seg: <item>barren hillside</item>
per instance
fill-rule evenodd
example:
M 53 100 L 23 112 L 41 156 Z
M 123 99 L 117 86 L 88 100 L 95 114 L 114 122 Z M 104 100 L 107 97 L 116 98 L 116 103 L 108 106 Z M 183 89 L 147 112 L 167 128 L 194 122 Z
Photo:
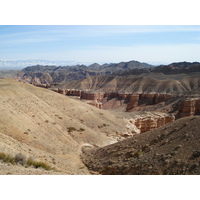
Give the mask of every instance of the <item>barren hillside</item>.
M 132 93 L 160 93 L 181 94 L 189 92 L 196 90 L 200 87 L 200 78 L 199 73 L 168 75 L 161 74 L 155 73 L 147 73 L 138 75 L 114 76 L 102 76 L 88 77 L 82 80 L 71 82 L 64 82 L 55 87 L 57 87 L 68 89 L 90 90 L 93 91 L 109 92 Z
M 101 148 L 96 148 L 89 150 L 85 150 L 82 156 L 83 161 L 90 170 L 103 174 L 133 175 L 136 174 L 176 174 L 200 174 L 200 149 L 199 145 L 200 141 L 200 132 L 199 134 L 200 126 L 200 116 L 196 117 L 187 117 L 180 119 L 161 127 L 145 133 L 138 135 L 126 140 Z
M 55 168 L 62 173 L 67 174 L 87 174 L 89 173 L 80 160 L 79 156 L 82 146 L 87 145 L 102 146 L 113 142 L 115 139 L 107 136 L 117 132 L 122 132 L 126 130 L 123 119 L 118 118 L 106 111 L 100 110 L 96 108 L 78 101 L 69 98 L 63 95 L 41 88 L 36 87 L 27 83 L 21 83 L 13 80 L 5 79 L 0 79 L 0 135 L 0 152 L 2 152 L 14 155 L 18 153 L 21 153 L 27 157 L 32 157 L 36 160 L 44 162 Z M 5 172 L 0 170 L 0 173 L 7 173 Z

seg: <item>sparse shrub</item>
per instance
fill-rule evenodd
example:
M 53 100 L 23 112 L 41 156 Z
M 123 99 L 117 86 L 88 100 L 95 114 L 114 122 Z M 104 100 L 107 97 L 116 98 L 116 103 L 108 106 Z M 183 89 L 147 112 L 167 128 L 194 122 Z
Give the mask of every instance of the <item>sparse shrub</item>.
M 31 166 L 35 163 L 34 162 L 33 158 L 30 158 L 30 156 L 27 160 L 26 164 L 28 165 L 26 166 Z
M 36 168 L 42 168 L 46 170 L 52 170 L 52 167 L 47 164 L 40 161 L 38 162 L 39 161 L 34 161 L 33 158 L 28 158 L 26 161 L 26 157 L 23 154 L 19 153 L 15 155 L 15 157 L 11 156 L 13 155 L 2 153 L 4 152 L 0 152 L 0 160 L 1 160 L 6 163 L 16 164 L 17 163 L 22 164 L 20 165 L 32 166 Z
M 133 155 L 134 158 L 138 158 L 143 156 L 143 154 L 142 150 L 140 150 Z
M 79 131 L 85 131 L 85 129 L 84 128 L 80 128 Z
M 51 170 L 52 169 L 51 166 L 50 166 L 47 164 L 43 162 L 39 161 L 35 161 L 31 158 L 28 158 L 27 163 L 25 163 L 29 166 L 32 166 L 36 168 L 42 168 L 46 170 Z
M 34 162 L 33 165 L 35 168 L 42 168 L 46 170 L 51 170 L 52 169 L 48 164 L 41 162 Z
M 67 128 L 69 133 L 70 133 L 77 130 L 76 129 L 76 128 L 73 127 L 69 127 Z
M 22 165 L 24 165 L 26 162 L 26 156 L 20 153 L 16 154 L 14 159 L 16 163 L 18 163 Z
M 110 125 L 106 124 L 103 124 L 100 126 L 99 124 L 98 128 L 102 128 Z
M 47 123 L 50 121 L 46 120 L 44 121 Z
M 9 154 L 1 153 L 0 154 L 0 160 L 3 160 L 3 162 L 8 163 L 15 164 L 15 160 L 13 156 Z
M 6 154 L 1 152 L 0 155 L 0 160 L 4 160 L 6 156 Z

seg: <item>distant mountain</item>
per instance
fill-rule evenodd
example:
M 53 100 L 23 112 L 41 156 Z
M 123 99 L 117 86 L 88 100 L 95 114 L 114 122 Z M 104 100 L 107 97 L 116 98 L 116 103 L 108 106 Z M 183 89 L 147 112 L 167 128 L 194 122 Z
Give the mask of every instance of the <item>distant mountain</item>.
M 174 63 L 167 65 L 162 65 L 155 67 L 147 68 L 137 69 L 133 69 L 127 72 L 123 72 L 120 74 L 118 72 L 118 75 L 130 75 L 130 74 L 135 75 L 146 73 L 162 73 L 167 75 L 178 74 L 186 74 L 194 72 L 200 72 L 200 63 L 198 62 L 192 62 L 194 63 L 186 62 L 177 62 L 179 63 Z
M 151 67 L 152 68 L 153 66 L 146 63 L 141 63 L 137 61 L 130 61 L 128 62 L 123 62 L 111 64 L 105 64 L 101 65 L 97 63 L 92 64 L 88 66 L 82 64 L 82 65 L 65 66 L 45 65 L 40 65 L 30 66 L 23 69 L 22 71 L 24 74 L 22 78 L 24 80 L 28 80 L 28 82 L 40 84 L 51 84 L 57 82 L 61 82 L 65 81 L 67 82 L 71 81 L 84 79 L 91 76 L 106 75 L 110 75 L 114 73 L 119 73 L 128 71 L 132 69 L 146 69 Z
M 169 65 L 164 65 L 156 67 L 138 69 L 134 69 L 126 71 L 117 71 L 114 73 L 107 75 L 88 77 L 84 79 L 71 82 L 64 82 L 60 83 L 60 87 L 64 89 L 71 89 L 86 90 L 106 92 L 134 93 L 161 93 L 182 94 L 187 93 L 194 94 L 198 94 L 199 89 L 200 85 L 200 63 L 195 62 L 193 63 L 182 62 L 180 63 L 173 63 Z
M 59 61 L 43 60 L 34 59 L 24 60 L 12 60 L 0 59 L 0 69 L 6 70 L 7 69 L 22 69 L 28 66 L 41 65 L 45 65 L 43 66 L 49 65 L 60 66 L 64 66 L 68 65 L 70 66 L 75 65 L 82 64 L 82 63 L 73 61 Z M 90 64 L 88 63 L 84 63 L 85 64 Z
M 132 69 L 136 69 L 147 68 L 153 67 L 155 66 L 146 63 L 142 63 L 137 61 L 128 61 L 130 62 L 125 62 L 115 63 L 99 65 L 98 63 L 95 63 L 87 67 L 90 69 L 97 70 L 99 70 L 103 72 L 108 72 L 112 73 L 116 72 L 132 70 Z

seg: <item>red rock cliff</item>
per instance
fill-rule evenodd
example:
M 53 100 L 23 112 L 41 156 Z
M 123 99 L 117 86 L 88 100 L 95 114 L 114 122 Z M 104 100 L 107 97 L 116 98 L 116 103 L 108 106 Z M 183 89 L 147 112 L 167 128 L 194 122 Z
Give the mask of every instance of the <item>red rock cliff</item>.
M 133 124 L 137 129 L 136 128 L 135 134 L 147 132 L 148 131 L 162 126 L 166 124 L 175 120 L 175 117 L 173 115 L 169 115 L 162 113 L 157 114 L 150 113 L 143 115 L 139 115 L 134 117 L 131 119 L 129 119 L 129 123 Z
M 179 109 L 179 111 L 177 116 L 180 118 L 193 115 L 198 114 L 200 114 L 200 98 L 188 98 L 183 100 Z

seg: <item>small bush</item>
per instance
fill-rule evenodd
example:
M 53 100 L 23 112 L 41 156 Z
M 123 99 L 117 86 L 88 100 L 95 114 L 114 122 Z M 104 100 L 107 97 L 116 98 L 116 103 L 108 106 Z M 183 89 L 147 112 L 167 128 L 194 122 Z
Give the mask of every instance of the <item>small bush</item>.
M 85 131 L 85 129 L 84 128 L 80 128 L 79 131 Z
M 27 163 L 26 161 L 27 166 L 32 166 L 34 164 L 34 160 L 32 158 L 28 158 Z
M 70 133 L 77 130 L 75 129 L 77 128 L 71 127 L 66 128 L 68 129 L 68 133 L 69 131 Z
M 0 154 L 0 160 L 3 160 L 3 162 L 8 163 L 15 164 L 15 160 L 14 157 L 9 154 L 1 153 Z
M 41 162 L 34 162 L 33 166 L 36 168 L 42 168 L 46 170 L 51 170 L 52 169 L 48 164 Z
M 52 170 L 52 167 L 47 164 L 40 161 L 34 161 L 33 158 L 28 158 L 26 161 L 26 157 L 23 154 L 19 153 L 15 155 L 15 157 L 11 156 L 13 155 L 2 153 L 4 152 L 0 152 L 0 160 L 1 160 L 6 163 L 16 164 L 17 163 L 22 164 L 20 165 L 32 166 L 36 168 L 42 168 L 46 170 Z
M 18 153 L 17 155 L 16 153 L 14 160 L 15 158 L 15 162 L 20 164 L 23 165 L 26 163 L 26 156 L 20 153 Z
M 51 170 L 52 169 L 51 166 L 50 166 L 47 164 L 40 161 L 35 161 L 31 158 L 28 158 L 27 163 L 25 163 L 29 166 L 32 166 L 36 168 L 42 168 L 46 170 Z
M 4 153 L 0 153 L 0 160 L 4 160 L 6 156 L 6 154 Z

